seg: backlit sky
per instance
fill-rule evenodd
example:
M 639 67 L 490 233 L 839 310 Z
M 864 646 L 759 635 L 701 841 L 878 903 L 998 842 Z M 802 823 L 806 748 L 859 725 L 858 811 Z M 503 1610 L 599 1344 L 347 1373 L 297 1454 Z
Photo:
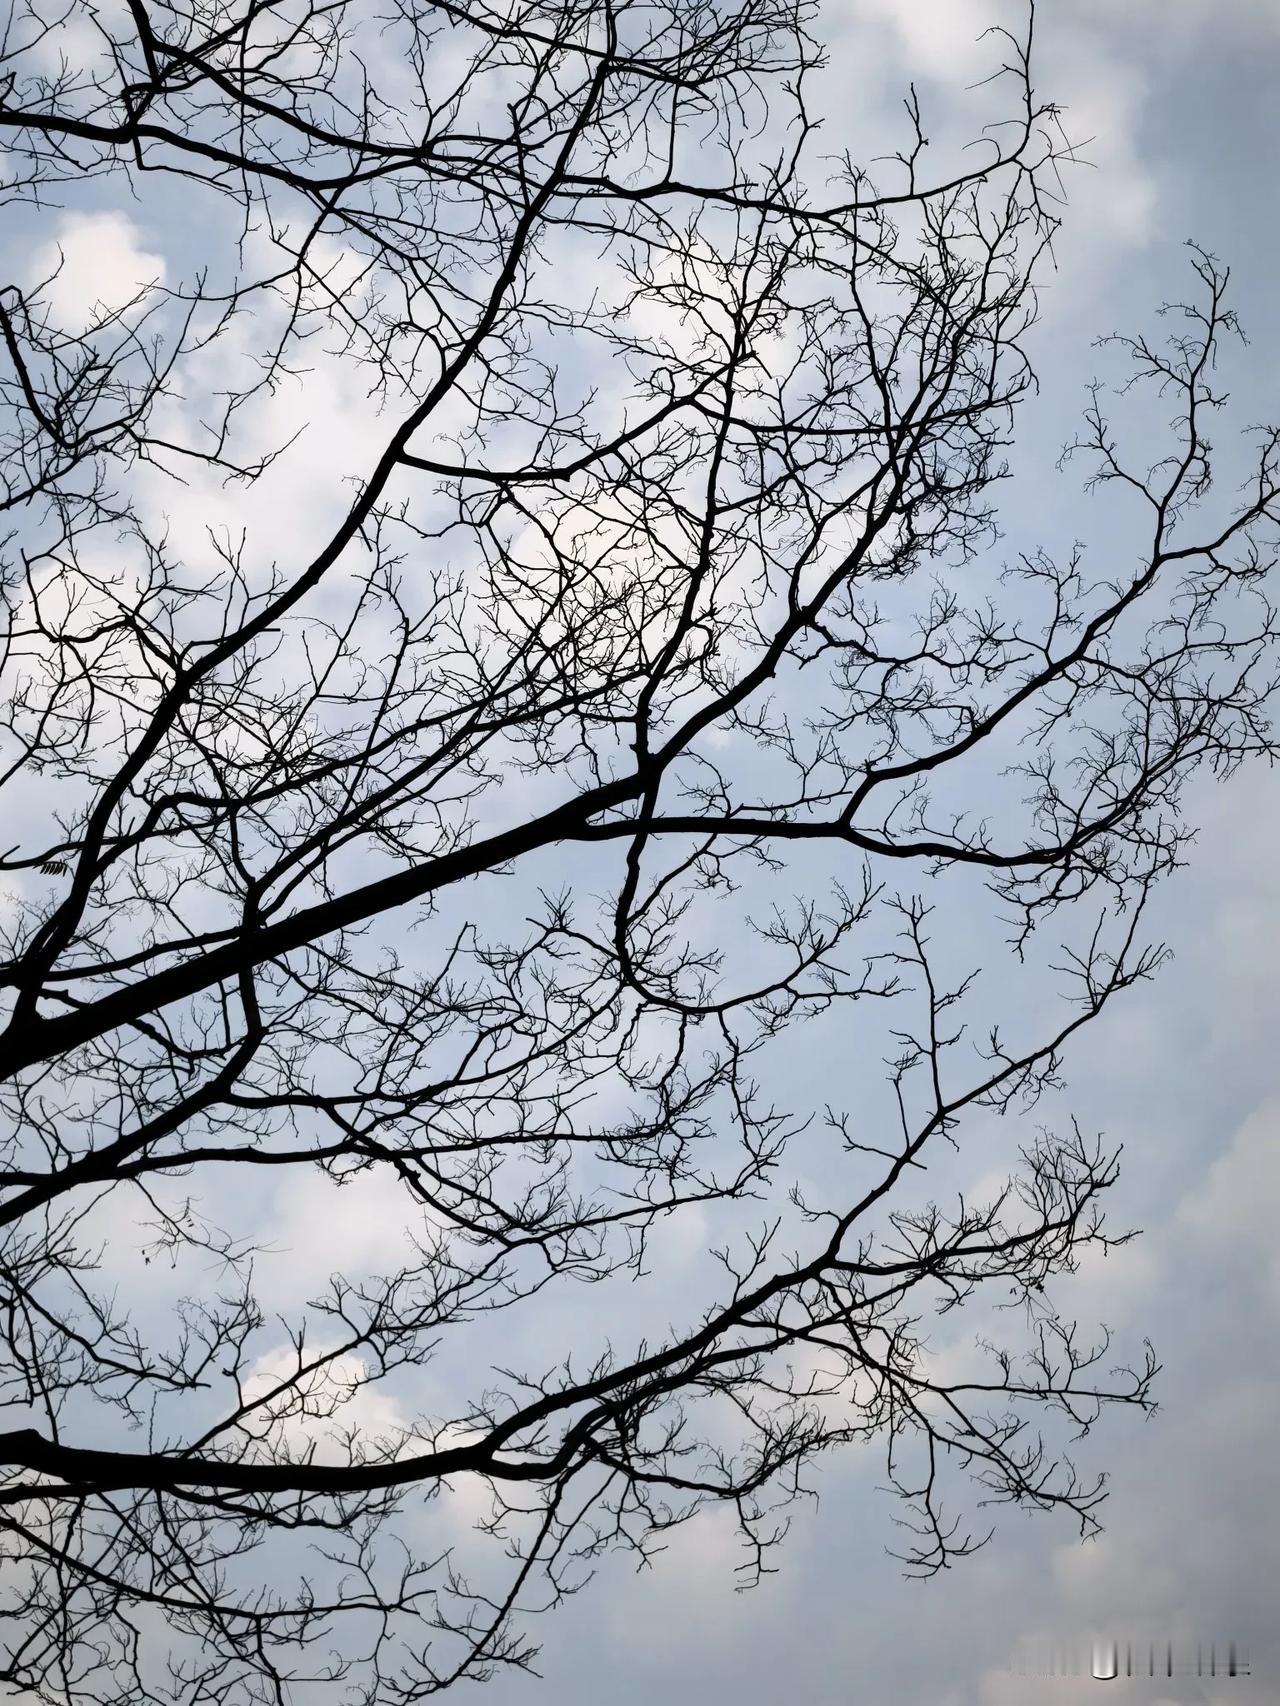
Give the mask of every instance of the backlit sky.
M 876 1491 L 884 1460 L 873 1451 L 834 1459 L 817 1478 L 820 1504 L 799 1506 L 775 1576 L 747 1595 L 733 1592 L 734 1545 L 715 1513 L 674 1534 L 669 1549 L 639 1576 L 625 1557 L 604 1560 L 594 1583 L 542 1625 L 542 1679 L 510 1676 L 485 1687 L 487 1706 L 680 1706 L 706 1700 L 744 1706 L 1020 1706 L 1037 1699 L 1069 1706 L 1097 1696 L 1097 1682 L 1017 1678 L 1001 1668 L 1018 1640 L 1173 1639 L 1179 1655 L 1234 1638 L 1253 1661 L 1254 1680 L 1112 1683 L 1127 1700 L 1254 1705 L 1280 1698 L 1280 1640 L 1270 1639 L 1280 1586 L 1280 1056 L 1275 1037 L 1280 988 L 1280 778 L 1255 768 L 1223 788 L 1197 787 L 1190 806 L 1205 827 L 1189 868 L 1164 887 L 1152 927 L 1176 952 L 1158 981 L 1130 992 L 1068 1056 L 1069 1110 L 1125 1151 L 1111 1218 L 1146 1229 L 1143 1238 L 1081 1269 L 1067 1298 L 1083 1320 L 1103 1320 L 1131 1345 L 1149 1334 L 1164 1365 L 1156 1417 L 1111 1415 L 1079 1459 L 1113 1478 L 1103 1537 L 1083 1545 L 1063 1520 L 1003 1513 L 991 1546 L 939 1579 L 907 1583 L 887 1554 L 896 1507 Z M 1150 328 L 1154 306 L 1188 288 L 1183 242 L 1193 237 L 1233 268 L 1232 298 L 1252 342 L 1230 373 L 1235 426 L 1280 413 L 1280 102 L 1280 0 L 1040 0 L 1039 90 L 1062 105 L 1072 138 L 1092 138 L 1068 183 L 1070 202 L 1033 345 L 1043 394 L 1026 412 L 1003 519 L 1013 541 L 1062 549 L 1079 536 L 1105 555 L 1107 512 L 1081 496 L 1079 472 L 1055 473 L 1056 452 L 1075 428 L 1101 332 Z M 929 124 L 963 123 L 966 85 L 990 67 L 983 27 L 1019 14 L 995 0 L 831 0 L 821 27 L 832 54 L 817 100 L 830 150 L 866 155 L 898 145 L 888 127 L 909 81 L 915 79 Z M 266 1209 L 271 1236 L 301 1297 L 324 1264 L 377 1259 L 392 1206 L 368 1192 L 333 1221 L 323 1179 L 286 1182 Z M 68 262 L 58 290 L 149 277 L 180 263 L 181 234 L 168 237 L 123 201 L 49 225 Z M 332 430 L 308 454 L 307 479 L 325 482 L 328 456 L 346 458 L 349 438 Z M 318 380 L 306 396 L 313 422 L 347 406 Z M 276 497 L 259 530 L 293 525 Z
M 1156 1417 L 1111 1416 L 1085 1461 L 1111 1471 L 1103 1537 L 1081 1545 L 1072 1528 L 1049 1517 L 1004 1515 L 987 1550 L 928 1583 L 904 1581 L 884 1548 L 896 1544 L 878 1456 L 844 1455 L 822 1473 L 820 1508 L 799 1510 L 777 1574 L 751 1593 L 734 1594 L 732 1538 L 714 1515 L 673 1537 L 669 1551 L 641 1576 L 617 1560 L 567 1609 L 543 1621 L 543 1683 L 511 1679 L 490 1688 L 492 1706 L 547 1699 L 572 1705 L 731 1702 L 738 1706 L 1007 1706 L 1097 1699 L 1102 1683 L 1006 1675 L 1007 1652 L 1021 1639 L 1175 1641 L 1175 1664 L 1201 1641 L 1237 1639 L 1253 1661 L 1254 1680 L 1115 1681 L 1104 1698 L 1167 1702 L 1272 1702 L 1280 1689 L 1280 1616 L 1280 1092 L 1280 777 L 1258 769 L 1194 796 L 1204 829 L 1190 868 L 1165 887 L 1154 928 L 1176 951 L 1161 977 L 1111 1012 L 1068 1060 L 1069 1108 L 1126 1148 L 1113 1216 L 1146 1236 L 1081 1272 L 1070 1295 L 1084 1319 L 1103 1319 L 1122 1337 L 1149 1333 L 1164 1365 Z M 1006 514 L 1101 546 L 1077 480 L 1052 473 L 1053 450 L 1070 435 L 1098 333 L 1151 325 L 1151 308 L 1186 288 L 1182 243 L 1192 237 L 1227 261 L 1251 347 L 1231 378 L 1240 425 L 1280 406 L 1280 191 L 1280 6 L 1261 0 L 1049 0 L 1039 12 L 1039 86 L 1065 107 L 1068 132 L 1094 138 L 1068 186 L 1071 198 L 1035 351 L 1044 387 Z M 859 135 L 873 138 L 911 77 L 927 107 L 944 114 L 986 62 L 975 38 L 1003 13 L 983 0 L 848 0 L 828 8 L 830 112 L 848 114 Z

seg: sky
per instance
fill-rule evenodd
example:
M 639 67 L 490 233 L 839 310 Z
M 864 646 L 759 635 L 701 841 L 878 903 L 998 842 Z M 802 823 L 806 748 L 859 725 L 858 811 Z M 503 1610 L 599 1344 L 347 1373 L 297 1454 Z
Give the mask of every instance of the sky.
M 1076 1706 L 1101 1686 L 1087 1679 L 1030 1679 L 1009 1672 L 1008 1656 L 1019 1643 L 1172 1640 L 1180 1662 L 1200 1643 L 1235 1641 L 1252 1662 L 1252 1678 L 1114 1682 L 1113 1693 L 1144 1702 L 1254 1704 L 1277 1698 L 1280 1640 L 1271 1635 L 1280 1573 L 1280 1238 L 1280 1069 L 1273 1035 L 1280 1006 L 1280 776 L 1254 768 L 1222 788 L 1197 785 L 1190 814 L 1205 826 L 1189 863 L 1157 896 L 1153 929 L 1175 952 L 1156 982 L 1130 991 L 1071 1051 L 1065 1107 L 1124 1150 L 1124 1170 L 1109 1213 L 1144 1236 L 1082 1267 L 1065 1294 L 1084 1319 L 1101 1319 L 1131 1343 L 1148 1334 L 1163 1365 L 1155 1416 L 1112 1415 L 1079 1457 L 1111 1476 L 1104 1534 L 1083 1544 L 1061 1519 L 1003 1512 L 989 1547 L 930 1582 L 905 1581 L 892 1558 L 894 1505 L 879 1491 L 884 1459 L 874 1450 L 845 1452 L 817 1474 L 818 1503 L 799 1506 L 776 1573 L 748 1594 L 734 1591 L 735 1542 L 719 1513 L 699 1516 L 641 1574 L 622 1556 L 604 1559 L 593 1582 L 540 1626 L 540 1677 L 502 1677 L 485 1687 L 489 1706 L 734 1702 L 736 1706 L 901 1702 L 903 1706 L 1021 1706 L 1034 1699 Z M 1034 347 L 1042 394 L 1024 413 L 1002 520 L 1011 541 L 1097 539 L 1078 475 L 1053 465 L 1080 412 L 1099 334 L 1150 325 L 1153 307 L 1186 288 L 1185 240 L 1199 241 L 1232 267 L 1234 300 L 1252 342 L 1231 376 L 1238 422 L 1274 413 L 1280 387 L 1279 238 L 1274 184 L 1280 164 L 1280 121 L 1273 94 L 1280 53 L 1280 7 L 1264 0 L 1041 0 L 1038 51 L 1040 89 L 1063 106 L 1069 133 L 1091 139 L 1067 186 L 1070 197 Z M 816 97 L 830 135 L 871 153 L 910 79 L 940 126 L 964 120 L 967 84 L 987 67 L 982 29 L 1011 15 L 994 0 L 832 0 L 822 18 L 832 60 Z M 180 258 L 124 204 L 81 211 L 46 238 L 63 249 L 67 313 L 88 274 L 100 293 L 173 272 Z M 338 1251 L 315 1249 L 314 1226 L 331 1222 L 330 1187 L 319 1176 L 285 1182 L 263 1212 L 298 1297 Z M 362 404 L 321 375 L 306 393 L 309 414 L 346 423 L 306 465 L 310 490 L 346 467 Z M 374 1185 L 341 1215 L 341 1257 L 357 1266 L 383 1253 L 396 1205 Z M 263 550 L 291 526 L 277 487 L 271 509 L 252 516 Z M 174 525 L 196 536 L 206 517 L 195 503 Z
M 1111 1216 L 1145 1235 L 1077 1274 L 1066 1297 L 1131 1341 L 1148 1333 L 1163 1365 L 1154 1417 L 1111 1416 L 1080 1460 L 1110 1473 L 1103 1535 L 1081 1544 L 1073 1527 L 1050 1516 L 1003 1514 L 988 1548 L 929 1582 L 907 1581 L 885 1550 L 897 1545 L 876 1451 L 843 1453 L 818 1475 L 819 1506 L 799 1509 L 775 1575 L 746 1594 L 733 1591 L 733 1536 L 715 1513 L 696 1519 L 644 1573 L 617 1559 L 567 1607 L 542 1621 L 541 1685 L 515 1678 L 490 1685 L 492 1706 L 731 1702 L 738 1706 L 1022 1706 L 1095 1700 L 1104 1685 L 1086 1676 L 1031 1679 L 1010 1666 L 1014 1651 L 1071 1642 L 1087 1657 L 1094 1639 L 1174 1643 L 1174 1666 L 1193 1665 L 1197 1643 L 1238 1641 L 1252 1677 L 1116 1680 L 1101 1697 L 1156 1703 L 1270 1703 L 1280 1687 L 1280 1474 L 1274 1444 L 1280 1430 L 1280 929 L 1280 776 L 1254 768 L 1223 787 L 1199 787 L 1190 808 L 1204 827 L 1189 864 L 1159 894 L 1152 930 L 1175 950 L 1169 966 L 1101 1019 L 1067 1058 L 1067 1107 L 1125 1149 Z M 1276 315 L 1280 8 L 1264 3 L 1050 1 L 1038 12 L 1040 89 L 1063 106 L 1068 133 L 1093 137 L 1067 187 L 1070 199 L 1034 348 L 1043 394 L 1020 423 L 1019 485 L 1005 498 L 1004 524 L 1096 539 L 1077 479 L 1054 473 L 1052 451 L 1070 438 L 1101 333 L 1150 325 L 1152 307 L 1182 291 L 1185 240 L 1204 244 L 1229 265 L 1250 352 L 1231 375 L 1239 421 L 1273 413 L 1280 384 L 1280 319 Z M 844 0 L 824 11 L 832 114 L 843 114 L 872 137 L 912 78 L 929 112 L 964 106 L 963 81 L 984 69 L 981 29 L 1006 14 L 981 0 Z

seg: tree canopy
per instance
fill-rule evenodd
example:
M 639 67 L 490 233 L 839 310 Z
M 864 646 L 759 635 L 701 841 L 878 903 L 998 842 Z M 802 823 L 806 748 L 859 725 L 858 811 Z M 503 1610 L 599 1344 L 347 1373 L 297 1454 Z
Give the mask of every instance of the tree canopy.
M 1099 1243 L 1118 1153 L 1100 1137 L 1028 1123 L 1075 1033 L 1162 961 L 1142 908 L 1186 844 L 1185 779 L 1269 753 L 1276 617 L 1266 594 L 1280 512 L 1277 430 L 1255 428 L 1252 480 L 1225 498 L 1211 482 L 1218 350 L 1237 335 L 1224 265 L 1200 250 L 1160 337 L 1112 338 L 1107 358 L 1146 425 L 1131 455 L 1097 385 L 1070 458 L 1133 507 L 1141 552 L 1062 541 L 1004 554 L 996 514 L 1073 147 L 1032 81 L 1032 31 L 989 38 L 998 122 L 935 176 L 914 91 L 897 151 L 860 166 L 812 113 L 822 22 L 807 0 L 433 0 L 131 0 L 114 7 L 31 0 L 12 14 L 0 88 L 5 220 L 27 245 L 55 205 L 127 212 L 164 252 L 157 278 L 77 317 L 58 262 L 0 290 L 5 815 L 0 1297 L 0 1676 L 41 1701 L 411 1701 L 536 1657 L 526 1614 L 553 1606 L 617 1546 L 643 1555 L 709 1502 L 735 1511 L 749 1582 L 769 1565 L 808 1466 L 837 1445 L 879 1440 L 903 1511 L 906 1567 L 927 1575 L 984 1542 L 990 1526 L 944 1503 L 976 1479 L 980 1501 L 1063 1510 L 1088 1528 L 1104 1491 L 1061 1447 L 1110 1405 L 1149 1408 L 1156 1358 L 1060 1316 L 1051 1283 Z M 270 1192 L 317 1169 L 336 1182 L 386 1177 L 404 1207 L 373 1260 L 279 1314 L 259 1286 Z M 930 1171 L 999 1114 L 1021 1134 L 1008 1184 L 992 1193 L 931 1194 Z M 680 1318 L 646 1314 L 645 1273 L 682 1218 L 717 1283 Z M 990 1296 L 1011 1324 L 978 1373 L 933 1359 L 929 1323 Z M 945 917 L 971 923 L 988 978 L 934 941 Z M 790 1170 L 797 1144 L 829 1155 L 819 1197 Z

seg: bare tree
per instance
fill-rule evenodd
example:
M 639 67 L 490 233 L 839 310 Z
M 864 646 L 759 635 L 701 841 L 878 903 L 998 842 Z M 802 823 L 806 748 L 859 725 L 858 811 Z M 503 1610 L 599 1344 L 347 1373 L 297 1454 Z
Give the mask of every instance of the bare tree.
M 946 1463 L 976 1476 L 981 1500 L 1068 1510 L 1087 1529 L 1103 1492 L 1055 1443 L 1115 1404 L 1149 1408 L 1154 1356 L 1112 1370 L 1107 1344 L 1054 1311 L 1047 1285 L 1097 1244 L 1117 1153 L 1074 1127 L 1027 1136 L 1009 1186 L 990 1200 L 934 1201 L 925 1175 L 978 1118 L 1024 1115 L 1058 1076 L 1069 1039 L 1164 957 L 1142 934 L 1143 903 L 1184 847 L 1183 781 L 1265 752 L 1276 621 L 1263 589 L 1280 508 L 1275 431 L 1260 432 L 1252 484 L 1222 505 L 1209 488 L 1215 352 L 1235 327 L 1218 262 L 1194 252 L 1195 294 L 1164 342 L 1120 341 L 1127 381 L 1174 416 L 1153 466 L 1125 457 L 1098 389 L 1076 451 L 1145 518 L 1141 553 L 998 555 L 993 503 L 1016 408 L 1034 382 L 1025 345 L 1071 146 L 1031 86 L 1031 36 L 990 38 L 1001 116 L 958 170 L 926 178 L 924 121 L 912 94 L 903 144 L 876 172 L 816 152 L 807 93 L 823 57 L 807 0 L 511 0 L 280 0 L 26 0 L 9 17 L 0 100 L 12 231 L 59 201 L 116 207 L 124 190 L 174 237 L 168 278 L 71 324 L 57 267 L 2 290 L 5 550 L 3 1221 L 3 1678 L 42 1701 L 412 1700 L 535 1658 L 522 1614 L 557 1603 L 616 1545 L 644 1555 L 704 1504 L 732 1506 L 756 1577 L 815 1458 L 841 1443 L 880 1439 L 905 1510 L 907 1568 L 929 1574 L 987 1537 L 942 1504 Z M 340 1275 L 284 1324 L 269 1318 L 254 1282 L 263 1193 L 286 1170 L 397 1179 L 416 1237 L 379 1272 Z M 723 1235 L 718 1296 L 672 1325 L 617 1316 L 671 1217 L 699 1210 Z M 284 483 L 327 423 L 315 374 L 345 373 L 381 412 L 381 437 L 351 446 L 345 494 Z M 981 1377 L 938 1368 L 923 1322 L 988 1295 L 1013 1314 Z M 782 1035 L 883 1040 L 886 1096 L 852 1057 L 829 1106 Z M 955 910 L 982 920 L 1004 1019 L 935 932 Z M 824 1134 L 839 1189 L 818 1203 L 787 1183 L 783 1145 Z M 165 508 L 203 503 L 227 481 L 247 520 L 192 547 Z M 438 1513 L 460 1484 L 493 1500 L 475 1562 Z M 143 1247 L 164 1308 L 121 1290 L 124 1254 Z M 420 1413 L 395 1426 L 359 1401 L 380 1388 Z

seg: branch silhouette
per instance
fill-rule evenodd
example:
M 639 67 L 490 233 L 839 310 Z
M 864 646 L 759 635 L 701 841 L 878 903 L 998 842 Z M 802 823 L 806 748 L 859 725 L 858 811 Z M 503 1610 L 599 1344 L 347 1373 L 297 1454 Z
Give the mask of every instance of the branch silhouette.
M 0 1677 L 37 1700 L 266 1702 L 291 1690 L 401 1704 L 536 1661 L 528 1619 L 576 1592 L 609 1550 L 644 1560 L 707 1504 L 733 1512 L 748 1586 L 767 1571 L 819 1456 L 878 1441 L 903 1512 L 904 1567 L 931 1575 L 991 1537 L 984 1520 L 951 1512 L 952 1485 L 1096 1526 L 1104 1482 L 1076 1471 L 1068 1447 L 1110 1407 L 1152 1408 L 1152 1347 L 1124 1366 L 1053 1307 L 1054 1280 L 1131 1235 L 1103 1224 L 1119 1153 L 1073 1124 L 1020 1141 L 1005 1187 L 978 1201 L 944 1183 L 977 1122 L 1030 1120 L 1077 1034 L 1166 957 L 1143 933 L 1147 898 L 1184 851 L 1186 779 L 1271 754 L 1276 618 L 1266 592 L 1280 516 L 1280 432 L 1254 429 L 1250 483 L 1225 501 L 1213 481 L 1218 359 L 1238 336 L 1224 265 L 1193 247 L 1191 300 L 1164 309 L 1166 338 L 1113 338 L 1068 459 L 1133 509 L 1133 540 L 1000 556 L 995 504 L 1031 370 L 1030 335 L 1074 149 L 1033 80 L 1033 30 L 991 33 L 993 119 L 976 150 L 930 176 L 923 114 L 911 92 L 902 146 L 870 169 L 818 150 L 811 89 L 826 60 L 809 0 L 391 5 L 134 0 L 111 15 L 32 1 L 15 12 L 0 88 L 9 209 L 135 206 L 181 227 L 155 280 L 105 304 L 63 261 L 0 291 L 5 815 L 0 1146 Z M 270 1182 L 387 1183 L 376 1257 L 340 1270 L 349 1220 L 308 1227 L 328 1282 L 302 1301 L 271 1296 Z M 964 1308 L 1001 1310 L 978 1372 L 948 1372 L 925 1323 Z M 1113 414 L 1166 433 L 1154 464 L 1130 458 Z M 663 1271 L 682 1224 L 696 1284 Z

